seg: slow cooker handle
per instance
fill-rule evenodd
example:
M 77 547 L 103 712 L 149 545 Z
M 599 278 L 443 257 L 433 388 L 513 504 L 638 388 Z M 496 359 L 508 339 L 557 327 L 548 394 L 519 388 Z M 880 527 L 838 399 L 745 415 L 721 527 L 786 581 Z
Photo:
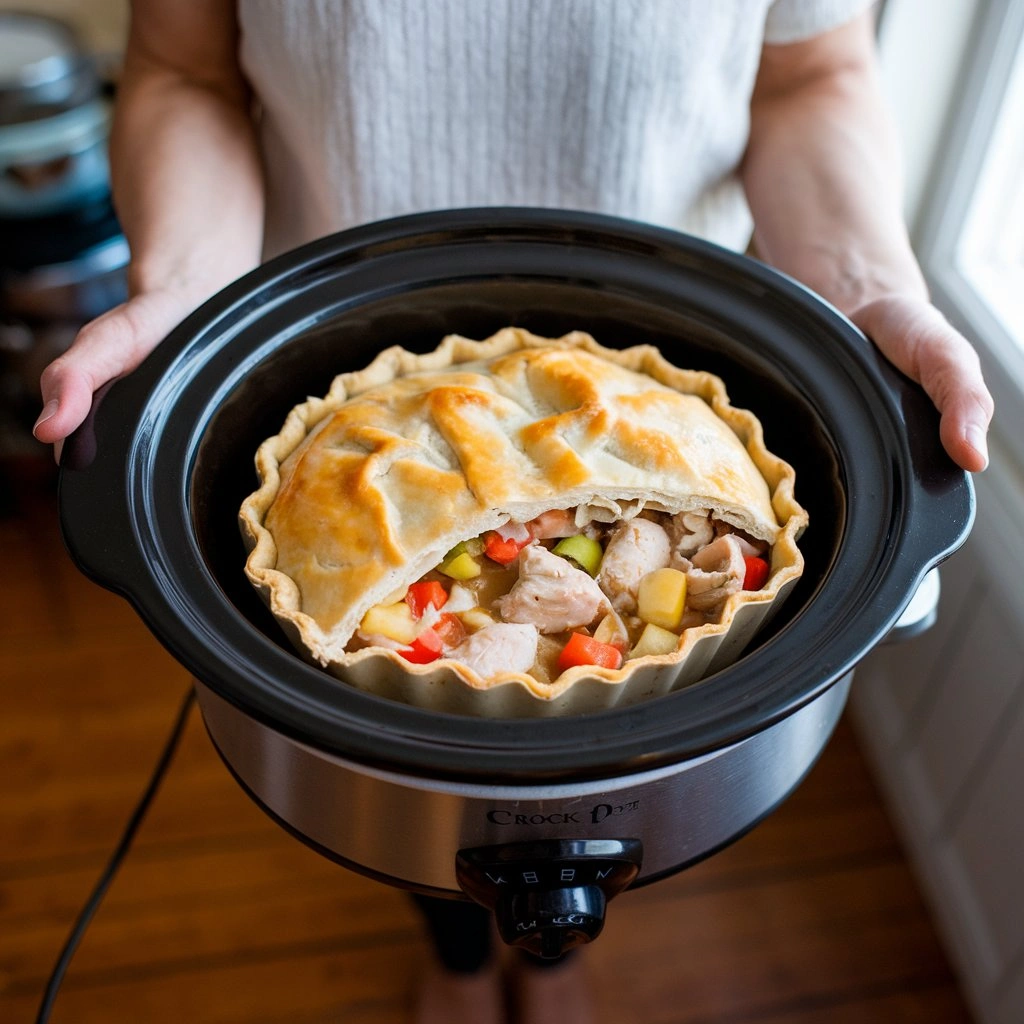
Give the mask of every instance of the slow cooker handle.
M 903 498 L 905 507 L 898 538 L 898 556 L 889 568 L 892 586 L 902 588 L 903 598 L 900 620 L 895 623 L 892 639 L 907 638 L 927 628 L 934 619 L 925 606 L 930 599 L 933 609 L 939 599 L 937 574 L 928 582 L 927 575 L 965 543 L 974 522 L 976 507 L 975 491 L 971 475 L 955 464 L 942 445 L 939 430 L 939 414 L 923 388 L 900 372 L 872 345 L 877 367 L 891 393 L 902 421 L 898 426 L 904 434 L 898 440 L 905 450 L 904 464 L 908 471 Z M 920 614 L 915 620 L 915 596 L 921 591 Z
M 118 416 L 101 416 L 101 409 L 113 386 L 120 391 L 120 382 L 110 382 L 96 392 L 90 412 L 79 428 L 66 439 L 61 453 L 58 491 L 61 533 L 70 555 L 80 570 L 100 585 L 128 596 L 138 596 L 135 592 L 148 577 L 134 538 L 133 514 L 128 494 L 129 452 L 133 435 L 117 436 Z

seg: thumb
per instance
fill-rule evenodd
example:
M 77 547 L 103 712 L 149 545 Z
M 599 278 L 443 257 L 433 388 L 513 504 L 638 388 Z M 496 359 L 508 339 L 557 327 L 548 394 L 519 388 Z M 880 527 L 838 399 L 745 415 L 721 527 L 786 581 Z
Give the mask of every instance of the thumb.
M 140 294 L 83 327 L 68 350 L 45 368 L 39 381 L 44 406 L 32 432 L 42 443 L 59 444 L 83 422 L 90 409 L 94 392 L 104 384 L 133 370 L 190 310 L 189 302 L 172 292 L 153 292 Z

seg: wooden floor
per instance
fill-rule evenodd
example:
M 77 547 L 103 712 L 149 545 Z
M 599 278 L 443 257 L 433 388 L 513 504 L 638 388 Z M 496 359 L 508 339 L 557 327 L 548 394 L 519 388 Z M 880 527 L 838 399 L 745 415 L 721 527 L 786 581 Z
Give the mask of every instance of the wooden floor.
M 778 812 L 731 848 L 675 878 L 618 898 L 611 906 L 606 932 L 586 953 L 602 1012 L 601 1024 L 966 1024 L 970 1019 L 848 724 L 844 722 L 810 777 Z M 69 972 L 52 1020 L 77 1024 L 397 1024 L 406 1020 L 409 994 L 427 951 L 418 919 L 405 896 L 333 865 L 285 834 L 248 801 L 222 767 L 194 712 L 179 756 Z M 189 680 L 139 624 L 125 603 L 81 578 L 64 553 L 56 529 L 51 473 L 31 466 L 18 472 L 0 528 L 5 581 L 0 599 L 0 1023 L 33 1022 L 44 982 L 70 924 L 114 845 L 163 744 Z

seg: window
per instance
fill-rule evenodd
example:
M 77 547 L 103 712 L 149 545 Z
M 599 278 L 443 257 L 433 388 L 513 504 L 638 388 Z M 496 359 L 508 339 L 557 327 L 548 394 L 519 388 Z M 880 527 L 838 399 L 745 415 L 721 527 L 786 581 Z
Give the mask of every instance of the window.
M 1024 437 L 1020 428 L 1024 420 L 1024 5 L 1017 0 L 993 0 L 978 5 L 978 13 L 962 68 L 962 76 L 943 136 L 931 186 L 924 197 L 915 240 L 917 251 L 937 305 L 977 346 L 997 408 L 997 429 L 1024 460 Z
M 1024 357 L 1024 198 L 1024 38 L 1018 33 L 1013 54 L 1008 56 L 1009 72 L 1001 102 L 993 106 L 997 111 L 988 145 L 984 150 L 968 206 L 966 210 L 955 256 L 956 263 L 964 278 L 989 306 Z

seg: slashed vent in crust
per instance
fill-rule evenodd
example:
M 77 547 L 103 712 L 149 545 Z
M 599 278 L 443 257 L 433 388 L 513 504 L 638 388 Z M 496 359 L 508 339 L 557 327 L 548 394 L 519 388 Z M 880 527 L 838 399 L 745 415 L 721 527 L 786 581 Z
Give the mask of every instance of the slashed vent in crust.
M 291 411 L 281 431 L 261 444 L 255 459 L 260 485 L 241 507 L 240 526 L 249 551 L 245 572 L 301 654 L 348 682 L 409 703 L 472 714 L 556 714 L 632 702 L 690 683 L 734 658 L 798 578 L 804 565 L 796 543 L 808 520 L 795 498 L 793 468 L 766 450 L 757 417 L 731 406 L 722 380 L 708 373 L 675 368 L 650 345 L 608 350 L 580 331 L 552 340 L 509 327 L 481 342 L 452 335 L 426 356 L 390 347 L 363 370 L 337 376 L 325 398 L 311 398 Z M 687 577 L 682 620 L 662 624 L 676 639 L 648 629 L 661 646 L 638 642 L 652 619 L 650 587 L 639 597 L 634 556 L 644 573 L 658 567 Z M 552 570 L 569 592 L 605 601 L 585 624 L 546 600 Z M 620 663 L 564 661 L 562 651 L 574 632 L 609 643 L 620 651 Z M 766 561 L 765 579 L 728 579 L 738 557 Z M 415 654 L 405 628 L 442 634 L 445 646 Z M 536 629 L 536 660 L 527 666 L 525 650 L 500 645 Z M 410 584 L 418 594 L 433 592 L 454 611 L 411 600 Z M 450 566 L 482 568 L 485 583 Z M 512 557 L 496 564 L 483 545 Z M 401 629 L 384 628 L 389 615 L 402 620 Z M 563 548 L 566 534 L 586 537 Z M 556 522 L 555 536 L 536 526 Z

